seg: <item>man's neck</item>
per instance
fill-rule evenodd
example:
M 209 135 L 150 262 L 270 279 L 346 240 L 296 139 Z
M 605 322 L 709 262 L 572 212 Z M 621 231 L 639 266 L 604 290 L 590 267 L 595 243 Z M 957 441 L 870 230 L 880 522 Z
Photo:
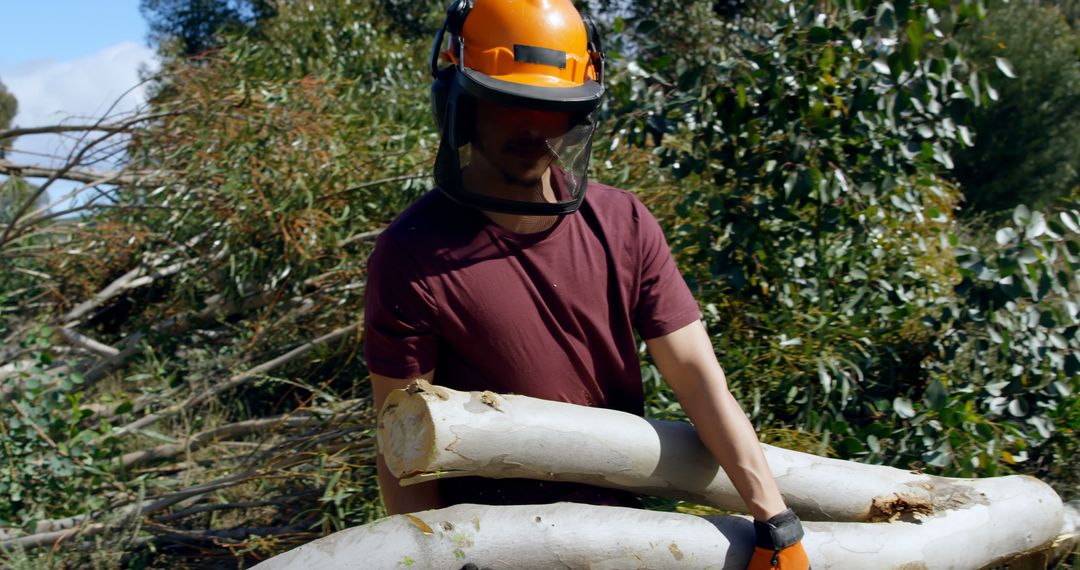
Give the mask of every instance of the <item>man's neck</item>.
M 508 231 L 517 234 L 532 234 L 544 231 L 552 227 L 558 219 L 558 216 L 542 216 L 520 215 L 495 212 L 484 210 L 483 213 L 494 223 Z
M 523 201 L 537 201 L 537 197 L 547 202 L 555 202 L 555 191 L 551 182 L 551 169 L 546 170 L 534 189 L 507 182 L 498 174 L 486 172 L 486 169 L 471 167 L 464 171 L 464 182 L 467 188 L 471 192 L 499 198 L 513 199 Z M 525 215 L 513 214 L 483 210 L 484 214 L 493 222 L 509 232 L 520 234 L 528 234 L 542 232 L 553 226 L 558 219 L 558 216 Z

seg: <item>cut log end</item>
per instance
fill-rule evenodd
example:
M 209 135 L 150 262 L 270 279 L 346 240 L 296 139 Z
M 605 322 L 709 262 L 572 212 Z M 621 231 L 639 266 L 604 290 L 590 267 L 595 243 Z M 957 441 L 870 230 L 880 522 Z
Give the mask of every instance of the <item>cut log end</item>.
M 379 416 L 377 427 L 377 435 L 379 450 L 391 471 L 395 473 L 406 474 L 403 478 L 422 471 L 429 464 L 434 453 L 435 440 L 433 420 L 421 398 L 415 398 L 405 391 L 393 391 L 388 397 Z M 410 433 L 410 438 L 393 438 L 388 435 L 393 433 Z

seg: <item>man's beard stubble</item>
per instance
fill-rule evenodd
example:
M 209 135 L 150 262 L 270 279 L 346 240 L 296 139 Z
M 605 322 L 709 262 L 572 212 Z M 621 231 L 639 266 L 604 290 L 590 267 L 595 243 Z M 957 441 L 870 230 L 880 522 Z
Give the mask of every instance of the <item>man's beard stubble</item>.
M 543 195 L 543 176 L 549 169 L 557 156 L 553 148 L 543 139 L 523 139 L 512 140 L 504 144 L 501 149 L 504 154 L 513 156 L 523 152 L 543 152 L 545 156 L 536 162 L 546 161 L 538 174 L 530 176 L 522 176 L 506 168 L 501 161 L 488 161 L 499 172 L 505 184 L 531 190 L 533 195 L 529 197 L 534 201 L 546 202 Z M 477 141 L 472 142 L 478 151 L 482 153 L 485 148 Z

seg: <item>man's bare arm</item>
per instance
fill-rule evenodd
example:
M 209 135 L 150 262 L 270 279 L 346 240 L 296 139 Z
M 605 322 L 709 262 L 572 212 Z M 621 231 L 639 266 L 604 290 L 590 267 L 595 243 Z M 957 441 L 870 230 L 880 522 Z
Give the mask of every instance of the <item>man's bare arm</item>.
M 377 456 L 377 472 L 382 498 L 388 514 L 410 513 L 443 507 L 438 491 L 437 482 L 428 482 L 402 487 L 387 467 L 380 452 Z M 386 397 L 392 390 L 405 387 L 411 379 L 401 379 L 371 374 L 372 391 L 376 410 L 381 410 Z M 436 373 L 432 370 L 417 377 L 432 382 Z
M 684 409 L 695 426 L 700 438 L 728 475 L 753 516 L 758 520 L 765 521 L 784 510 L 785 506 L 752 425 L 728 388 L 725 375 L 715 356 L 710 339 L 701 322 L 697 321 L 678 330 L 661 337 L 646 340 L 646 344 L 659 370 L 672 387 Z

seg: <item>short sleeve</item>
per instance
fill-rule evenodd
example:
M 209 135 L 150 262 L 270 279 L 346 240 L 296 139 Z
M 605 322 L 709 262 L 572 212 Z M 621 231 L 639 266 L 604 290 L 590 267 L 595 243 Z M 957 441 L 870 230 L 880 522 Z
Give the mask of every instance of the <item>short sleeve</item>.
M 364 353 L 368 368 L 373 373 L 394 378 L 410 378 L 427 372 L 435 367 L 438 343 L 435 331 L 437 305 L 414 260 L 403 247 L 396 245 L 390 235 L 384 234 L 379 240 L 368 261 L 368 276 L 365 294 L 364 331 Z
M 675 331 L 701 318 L 700 310 L 697 303 L 674 261 L 660 225 L 642 203 L 635 198 L 635 217 L 637 221 L 637 235 L 640 258 L 640 287 L 637 305 L 634 311 L 634 326 L 644 339 L 656 338 Z

